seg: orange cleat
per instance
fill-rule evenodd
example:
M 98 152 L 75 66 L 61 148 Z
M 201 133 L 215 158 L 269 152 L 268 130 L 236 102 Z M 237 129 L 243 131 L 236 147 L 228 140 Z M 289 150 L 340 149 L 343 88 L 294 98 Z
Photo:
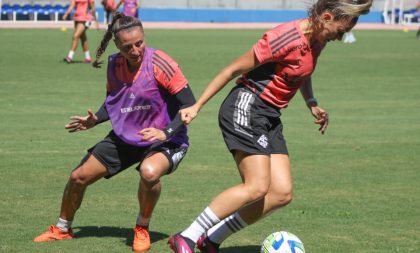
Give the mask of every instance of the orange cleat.
M 63 231 L 58 228 L 59 227 L 54 226 L 50 226 L 48 231 L 38 236 L 33 239 L 34 242 L 44 242 L 58 240 L 73 239 L 74 237 L 72 230 L 70 229 L 67 231 Z
M 149 231 L 148 227 L 145 227 L 137 225 L 136 226 L 134 229 L 134 237 L 132 250 L 135 252 L 144 252 L 148 251 L 151 247 L 151 245 Z

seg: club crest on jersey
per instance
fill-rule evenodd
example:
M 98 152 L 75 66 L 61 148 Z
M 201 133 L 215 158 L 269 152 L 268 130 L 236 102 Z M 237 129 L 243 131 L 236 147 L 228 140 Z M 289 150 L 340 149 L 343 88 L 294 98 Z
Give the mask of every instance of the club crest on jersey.
M 134 93 L 131 93 L 129 97 L 131 99 L 135 99 L 135 97 Z

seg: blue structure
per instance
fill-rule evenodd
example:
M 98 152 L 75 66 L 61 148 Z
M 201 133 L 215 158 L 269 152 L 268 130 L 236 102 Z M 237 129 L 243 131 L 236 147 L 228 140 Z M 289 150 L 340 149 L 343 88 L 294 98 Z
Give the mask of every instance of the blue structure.
M 285 22 L 296 19 L 307 17 L 307 10 L 253 10 L 231 9 L 174 9 L 145 8 L 140 10 L 140 15 L 142 21 L 165 22 L 267 22 L 271 23 L 272 22 L 276 23 Z M 367 14 L 361 17 L 359 22 L 372 23 L 382 23 L 382 13 L 378 11 Z
M 67 9 L 69 5 L 58 5 L 60 4 L 52 5 L 48 4 L 43 6 L 38 4 L 31 5 L 29 4 L 22 5 L 16 4 L 11 5 L 7 4 L 3 4 L 1 10 L 1 20 L 9 20 L 13 21 L 28 20 L 38 21 L 39 20 L 53 20 L 58 21 L 59 15 L 63 15 Z
M 279 23 L 306 17 L 308 12 L 305 10 L 258 10 L 236 9 L 223 9 L 221 8 L 215 9 L 167 8 L 141 8 L 140 13 L 141 21 L 158 22 L 220 22 L 224 23 L 229 22 L 256 22 Z M 12 5 L 4 4 L 1 11 L 1 20 L 11 20 L 15 21 L 22 20 L 32 20 L 36 21 L 43 20 L 52 20 L 59 21 L 66 10 L 69 6 L 53 5 L 48 5 L 42 6 L 38 4 L 32 5 L 25 5 L 21 6 L 17 4 Z M 361 17 L 359 22 L 372 23 L 383 23 L 382 12 L 374 11 Z M 96 10 L 98 15 L 98 20 L 103 23 L 104 17 L 104 11 L 101 6 L 97 6 Z

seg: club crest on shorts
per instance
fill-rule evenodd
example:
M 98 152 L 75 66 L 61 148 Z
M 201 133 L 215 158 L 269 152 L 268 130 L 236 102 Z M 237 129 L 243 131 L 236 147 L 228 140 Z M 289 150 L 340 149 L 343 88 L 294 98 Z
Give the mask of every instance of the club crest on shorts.
M 266 136 L 264 134 L 260 136 L 257 142 L 264 148 L 266 148 L 268 144 L 268 140 Z

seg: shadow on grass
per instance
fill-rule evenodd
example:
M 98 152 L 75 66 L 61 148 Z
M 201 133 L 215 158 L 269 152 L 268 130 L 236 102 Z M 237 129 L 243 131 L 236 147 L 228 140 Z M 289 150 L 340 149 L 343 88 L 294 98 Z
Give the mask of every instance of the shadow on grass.
M 219 250 L 223 253 L 256 253 L 260 252 L 261 246 L 255 245 L 249 245 L 251 246 L 247 246 L 229 247 L 223 248 L 223 247 Z
M 126 238 L 126 245 L 132 247 L 134 233 L 132 228 L 124 228 L 116 227 L 100 226 L 102 227 L 94 226 L 83 226 L 79 227 L 73 227 L 75 238 L 94 237 L 111 237 Z M 169 235 L 162 233 L 158 232 L 150 231 L 151 242 L 154 243 L 169 237 Z M 232 251 L 235 252 L 237 251 Z
M 89 65 L 92 63 L 87 63 L 81 60 L 74 60 L 71 62 L 66 62 L 65 59 L 60 60 L 62 61 L 58 61 L 61 63 L 70 65 L 71 64 L 82 64 Z
M 95 237 L 107 237 L 126 238 L 126 245 L 132 247 L 134 233 L 132 228 L 111 227 L 107 226 L 81 226 L 79 227 L 73 227 L 74 234 L 76 238 Z M 260 246 L 256 245 L 251 245 L 247 246 L 222 247 L 220 252 L 227 253 L 255 253 L 260 252 Z M 150 231 L 151 242 L 154 243 L 165 239 L 169 237 L 169 235 L 160 232 Z

